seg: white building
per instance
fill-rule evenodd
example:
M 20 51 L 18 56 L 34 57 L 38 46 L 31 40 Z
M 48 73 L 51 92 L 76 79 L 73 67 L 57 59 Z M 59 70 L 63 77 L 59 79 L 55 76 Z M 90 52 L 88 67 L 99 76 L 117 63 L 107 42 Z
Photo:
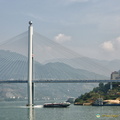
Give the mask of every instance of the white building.
M 111 80 L 113 80 L 120 79 L 120 72 L 116 71 L 115 71 L 111 73 Z

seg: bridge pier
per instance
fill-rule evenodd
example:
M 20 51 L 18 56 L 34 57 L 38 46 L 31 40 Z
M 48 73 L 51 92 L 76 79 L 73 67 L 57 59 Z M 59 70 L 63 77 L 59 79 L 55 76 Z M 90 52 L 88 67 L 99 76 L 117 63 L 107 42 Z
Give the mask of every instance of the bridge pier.
M 34 83 L 32 81 L 32 103 L 34 106 Z
M 110 88 L 112 91 L 113 86 L 111 81 L 110 84 Z

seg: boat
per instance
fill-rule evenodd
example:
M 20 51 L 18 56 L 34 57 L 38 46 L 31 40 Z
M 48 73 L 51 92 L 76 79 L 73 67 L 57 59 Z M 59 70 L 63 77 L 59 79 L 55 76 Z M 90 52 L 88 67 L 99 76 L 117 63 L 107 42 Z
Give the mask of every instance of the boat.
M 101 104 L 94 104 L 91 106 L 120 106 L 120 104 L 111 104 L 113 103 L 110 104 L 107 103 L 103 104 L 99 105 Z
M 102 98 L 98 98 L 92 105 L 93 106 L 120 106 L 120 102 L 117 100 L 103 100 Z
M 45 107 L 49 107 L 47 108 L 52 107 L 66 107 L 70 106 L 70 103 L 68 102 L 62 102 L 60 103 L 46 103 L 42 106 Z
M 91 105 L 94 106 L 103 106 L 104 102 L 103 103 L 103 98 L 99 98 Z
M 73 97 L 69 97 L 71 98 L 68 98 L 66 102 L 73 103 L 75 102 L 75 98 Z

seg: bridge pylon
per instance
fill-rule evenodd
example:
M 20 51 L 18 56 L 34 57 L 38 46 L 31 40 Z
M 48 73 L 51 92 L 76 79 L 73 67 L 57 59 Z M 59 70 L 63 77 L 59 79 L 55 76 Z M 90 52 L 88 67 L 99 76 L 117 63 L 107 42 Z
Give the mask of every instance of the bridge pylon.
M 33 83 L 32 85 L 33 71 L 33 30 L 32 21 L 29 21 L 28 34 L 28 104 L 26 105 L 31 106 L 33 106 L 33 85 L 32 87 Z

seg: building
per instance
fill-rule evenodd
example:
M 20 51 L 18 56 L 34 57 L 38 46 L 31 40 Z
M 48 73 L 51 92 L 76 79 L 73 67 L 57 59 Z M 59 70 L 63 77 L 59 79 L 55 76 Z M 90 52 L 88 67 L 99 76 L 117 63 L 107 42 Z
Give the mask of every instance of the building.
M 111 73 L 111 80 L 113 80 L 120 79 L 120 69 L 119 71 L 115 71 Z
M 111 73 L 111 80 L 116 80 L 120 79 L 120 69 L 119 71 L 115 71 Z M 110 82 L 110 89 L 112 89 L 112 82 Z

